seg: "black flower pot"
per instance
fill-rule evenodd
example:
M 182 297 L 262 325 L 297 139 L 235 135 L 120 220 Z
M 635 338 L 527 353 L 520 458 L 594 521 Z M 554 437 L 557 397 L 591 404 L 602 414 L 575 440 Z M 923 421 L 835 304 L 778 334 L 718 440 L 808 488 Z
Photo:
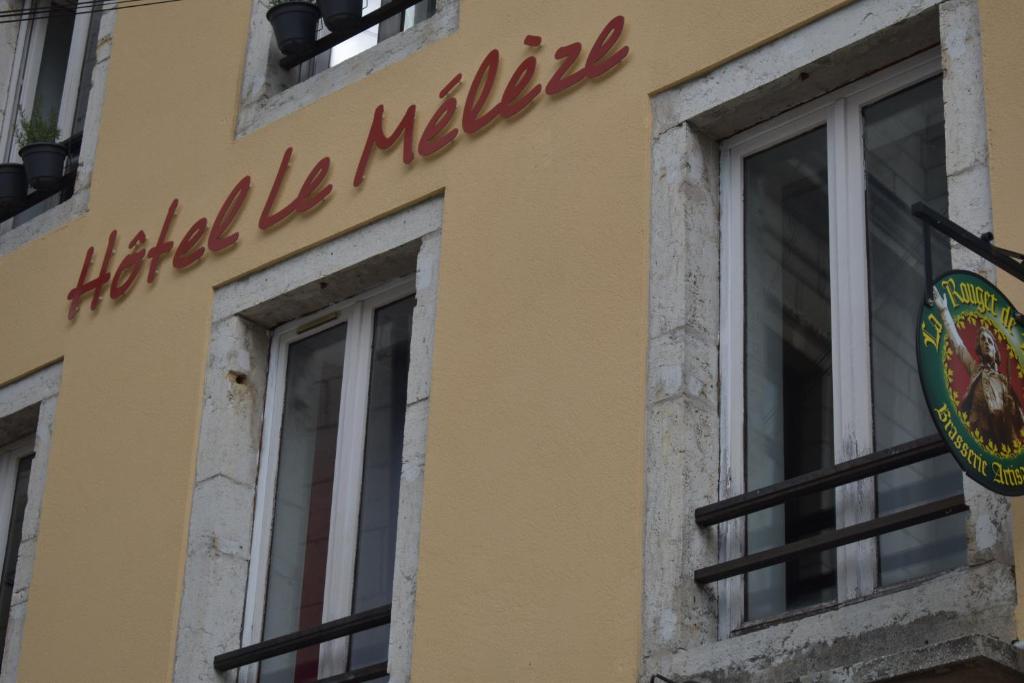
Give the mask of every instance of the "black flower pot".
M 320 15 L 317 6 L 308 3 L 295 1 L 283 3 L 272 8 L 267 12 L 267 18 L 272 25 L 279 50 L 286 55 L 298 55 L 311 51 L 316 39 L 316 25 Z
M 362 0 L 317 0 L 318 5 L 325 24 L 331 32 L 339 32 L 348 28 L 356 20 L 362 16 Z
M 20 206 L 25 200 L 27 193 L 27 184 L 23 165 L 14 163 L 0 164 L 0 212 L 8 212 Z
M 24 162 L 25 175 L 29 184 L 36 189 L 43 191 L 48 191 L 56 189 L 60 186 L 64 173 L 64 167 L 67 154 L 66 148 L 60 144 L 47 142 L 31 143 L 21 148 L 19 153 Z

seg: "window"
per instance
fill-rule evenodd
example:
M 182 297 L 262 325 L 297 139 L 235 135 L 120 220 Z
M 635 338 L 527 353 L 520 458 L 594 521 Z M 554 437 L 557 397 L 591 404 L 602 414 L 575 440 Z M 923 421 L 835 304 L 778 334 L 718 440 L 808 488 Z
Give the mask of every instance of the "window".
M 752 490 L 935 433 L 918 385 L 914 329 L 924 292 L 924 234 L 907 207 L 918 200 L 946 212 L 946 183 L 942 83 L 937 56 L 929 52 L 734 137 L 722 144 L 723 338 L 733 338 L 723 365 L 723 419 L 731 448 L 727 459 L 731 478 Z M 848 600 L 882 587 L 966 564 L 965 514 L 959 514 L 747 573 L 739 599 L 744 623 L 823 603 Z M 962 492 L 962 476 L 952 457 L 942 456 L 827 492 L 810 494 L 748 516 L 738 544 L 749 554 Z M 951 256 L 948 240 L 931 237 L 936 274 L 950 268 Z
M 411 282 L 403 281 L 359 300 L 330 308 L 277 328 L 272 342 L 270 374 L 253 549 L 254 562 L 246 617 L 256 641 L 272 639 L 391 603 L 394 570 L 407 384 L 414 299 Z M 388 658 L 388 626 L 381 627 L 267 660 L 247 671 L 249 681 L 301 683 L 385 662 Z
M 249 39 L 236 134 L 241 136 L 289 114 L 409 56 L 431 43 L 454 32 L 458 26 L 459 0 L 362 0 L 361 19 L 333 33 L 321 21 L 318 25 L 317 39 L 320 46 L 310 54 L 284 57 L 277 47 L 264 0 L 252 0 Z
M 276 620 L 273 628 L 286 628 L 284 620 L 312 619 L 316 606 L 299 615 L 294 584 L 277 594 L 291 600 L 292 613 L 269 616 L 268 577 L 273 543 L 292 544 L 294 564 L 323 567 L 324 603 L 310 645 L 365 633 L 349 650 L 368 659 L 384 652 L 384 631 L 369 631 L 387 623 L 387 656 L 360 670 L 363 681 L 390 675 L 392 681 L 405 681 L 410 674 L 419 559 L 420 524 L 431 388 L 431 368 L 442 235 L 443 198 L 438 196 L 397 211 L 227 284 L 214 291 L 182 594 L 178 620 L 173 681 L 182 683 L 223 678 L 251 683 L 259 679 L 259 663 L 306 646 L 280 649 L 264 624 Z M 310 533 L 309 513 L 290 515 L 300 526 L 290 539 L 274 521 L 279 472 L 298 451 L 281 438 L 286 397 L 291 352 L 310 367 L 313 344 L 343 333 L 344 356 L 332 362 L 341 369 L 340 398 L 322 401 L 325 410 L 337 408 L 336 417 L 319 419 L 316 427 L 337 432 L 343 441 L 335 447 L 333 460 L 313 450 L 288 465 L 334 467 L 334 482 L 356 487 L 364 501 L 377 500 L 379 507 L 341 508 L 352 500 L 332 491 L 326 557 L 308 538 L 324 542 Z M 396 463 L 400 446 L 401 471 L 395 541 L 388 539 L 394 502 L 383 469 Z M 344 669 L 345 654 L 326 647 L 315 651 L 318 668 L 339 661 Z M 312 488 L 312 470 L 305 494 L 297 485 L 285 493 L 319 502 L 326 498 Z M 407 314 L 384 320 L 411 303 L 415 295 L 410 332 L 403 331 Z M 348 521 L 347 536 L 338 531 L 335 513 Z M 311 604 L 321 588 L 310 581 Z M 361 527 L 351 527 L 353 517 L 362 514 Z M 373 560 L 383 571 L 361 568 Z M 406 342 L 408 369 L 400 366 Z M 354 417 L 357 410 L 366 410 L 362 423 Z M 372 609 L 378 598 L 389 605 Z M 379 460 L 386 453 L 395 460 Z
M 20 5 L 25 14 L 23 21 L 9 24 L 17 29 L 16 47 L 5 100 L 5 115 L 0 133 L 3 162 L 20 163 L 17 140 L 20 117 L 36 114 L 57 123 L 61 140 L 65 141 L 70 153 L 67 169 L 71 173 L 76 168 L 85 121 L 101 15 L 93 6 L 79 11 L 79 0 L 24 0 Z M 71 177 L 59 190 L 59 196 L 41 202 L 55 193 L 30 192 L 28 205 L 18 218 L 25 220 L 70 197 L 75 185 Z
M 345 40 L 294 68 L 297 80 L 302 81 L 337 65 L 406 30 L 432 16 L 436 10 L 436 0 L 422 0 L 416 4 L 389 18 Z M 365 16 L 389 4 L 391 0 L 362 0 L 362 15 Z M 318 40 L 332 34 L 322 20 L 318 24 Z
M 0 388 L 0 679 L 17 681 L 22 638 L 32 583 L 33 568 L 39 531 L 40 515 L 63 365 L 57 363 Z
M 962 485 L 963 475 L 940 462 L 874 477 L 891 458 L 868 453 L 921 434 L 914 399 L 921 389 L 900 339 L 911 336 L 924 295 L 922 226 L 907 219 L 899 204 L 922 198 L 977 234 L 992 230 L 978 9 L 973 0 L 921 4 L 912 0 L 857 0 L 652 97 L 649 326 L 646 416 L 643 673 L 681 680 L 896 679 L 935 671 L 1000 670 L 1014 659 L 1009 644 L 996 655 L 971 645 L 982 633 L 1013 632 L 1015 596 L 1008 500 L 978 486 Z M 933 239 L 935 263 L 992 273 L 972 255 Z M 821 461 L 835 461 L 828 478 L 812 475 L 753 490 L 746 471 L 748 456 L 755 475 L 772 482 Z M 929 435 L 898 448 L 907 463 L 944 452 L 943 441 L 929 424 Z M 747 538 L 770 544 L 814 529 L 827 529 L 819 536 L 750 554 Z M 799 490 L 835 491 L 783 507 Z M 748 587 L 747 578 L 777 561 L 784 565 Z M 748 299 L 752 310 L 760 329 L 746 330 Z M 927 510 L 953 516 L 945 529 Z M 778 448 L 787 443 L 801 449 L 788 459 Z M 774 272 L 750 273 L 744 258 Z M 774 537 L 755 539 L 748 521 Z M 756 282 L 774 286 L 774 293 L 751 291 Z M 912 315 L 900 322 L 900 309 L 912 301 Z M 802 556 L 810 561 L 785 567 L 786 559 Z M 747 429 L 747 411 L 761 418 Z M 745 368 L 748 353 L 761 364 Z M 753 232 L 747 241 L 745 209 Z
M 7 633 L 15 582 L 15 575 L 28 495 L 29 479 L 33 457 L 33 439 L 30 437 L 0 448 L 0 547 L 3 553 L 0 574 L 0 659 L 2 659 Z

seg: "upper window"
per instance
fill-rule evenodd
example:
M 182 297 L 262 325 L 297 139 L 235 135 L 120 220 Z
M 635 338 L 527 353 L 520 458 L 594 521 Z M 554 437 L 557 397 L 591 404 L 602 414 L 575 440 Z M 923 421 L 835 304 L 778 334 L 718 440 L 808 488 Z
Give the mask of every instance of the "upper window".
M 389 604 L 392 593 L 410 340 L 414 303 L 410 282 L 353 303 L 334 307 L 277 329 L 272 345 L 271 363 L 247 617 L 249 641 L 264 641 Z M 247 680 L 268 683 L 300 683 L 380 664 L 388 659 L 388 626 L 381 627 L 263 661 L 246 672 Z
M 268 12 L 268 0 L 252 0 L 251 30 L 244 75 L 237 133 L 243 135 L 403 59 L 429 43 L 454 32 L 458 20 L 458 0 L 291 0 L 273 5 Z M 376 47 L 386 41 L 387 47 Z
M 4 198 L 5 205 L 0 211 L 0 219 L 19 213 L 18 220 L 25 220 L 70 197 L 74 189 L 74 175 L 80 149 L 99 29 L 100 15 L 90 3 L 77 0 L 24 0 L 20 5 L 20 21 L 11 24 L 17 31 L 14 56 L 5 97 L 5 114 L 0 130 L 0 152 L 5 163 L 21 164 L 20 141 L 24 120 L 56 128 L 54 139 L 66 150 L 67 156 L 56 183 L 41 181 L 33 185 L 33 168 L 29 168 L 25 195 L 17 200 Z
M 904 63 L 722 143 L 724 338 L 732 338 L 731 357 L 723 359 L 723 417 L 729 432 L 731 475 L 749 491 L 935 433 L 917 376 L 914 328 L 925 290 L 923 233 L 907 207 L 920 200 L 945 213 L 947 197 L 941 76 L 935 58 Z M 867 594 L 876 588 L 960 566 L 966 563 L 965 517 L 959 514 L 879 536 L 875 539 L 798 558 L 746 574 L 742 582 L 742 623 L 770 618 L 792 610 Z M 962 476 L 952 457 L 942 456 L 876 476 L 873 480 L 792 499 L 782 505 L 747 516 L 740 544 L 751 554 L 855 523 L 962 492 Z M 950 268 L 949 241 L 931 237 L 935 272 Z
M 320 18 L 316 25 L 316 44 L 310 52 L 309 57 L 290 70 L 295 81 L 303 81 L 331 67 L 335 66 L 420 23 L 434 14 L 436 10 L 436 0 L 419 0 L 414 4 L 360 31 L 359 17 L 366 17 L 390 5 L 410 4 L 393 0 L 330 0 L 318 3 Z M 332 12 L 340 12 L 350 8 L 360 8 L 358 15 L 353 15 L 350 20 L 332 20 Z

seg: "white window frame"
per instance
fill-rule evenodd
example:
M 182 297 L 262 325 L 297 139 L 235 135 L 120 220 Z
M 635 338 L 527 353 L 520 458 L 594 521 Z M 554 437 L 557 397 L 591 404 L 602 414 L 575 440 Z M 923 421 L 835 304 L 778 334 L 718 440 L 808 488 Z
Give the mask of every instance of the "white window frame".
M 49 19 L 46 14 L 30 18 L 20 24 L 11 83 L 6 96 L 5 110 L 8 114 L 4 123 L 0 142 L 3 146 L 5 161 L 15 162 L 19 160 L 15 142 L 20 112 L 30 115 L 38 82 L 38 77 Z M 62 137 L 70 136 L 75 115 L 92 12 L 76 13 L 57 123 Z M 34 9 L 49 5 L 52 0 L 23 0 Z
M 721 405 L 722 499 L 739 493 L 744 480 L 744 292 L 743 159 L 819 127 L 826 126 L 828 157 L 829 255 L 830 272 L 835 458 L 836 464 L 873 452 L 871 376 L 863 370 L 871 367 L 862 111 L 864 107 L 943 73 L 938 49 L 922 53 L 734 136 L 721 144 L 721 228 L 722 232 L 721 319 Z M 872 593 L 877 589 L 877 538 L 837 547 L 837 602 L 844 603 Z M 874 477 L 835 489 L 836 527 L 841 528 L 872 519 L 876 513 Z M 744 575 L 725 580 L 720 590 L 720 638 L 744 625 Z M 740 518 L 720 526 L 720 558 L 724 560 L 746 554 L 746 519 Z M 773 622 L 790 615 L 791 611 L 766 619 Z
M 257 488 L 252 549 L 243 626 L 243 647 L 262 641 L 279 456 L 280 437 L 287 372 L 288 349 L 292 344 L 343 323 L 347 324 L 336 451 L 322 623 L 351 615 L 357 545 L 366 425 L 375 314 L 380 308 L 415 294 L 414 278 L 406 277 L 280 326 L 274 331 L 271 345 L 266 404 Z M 349 638 L 339 638 L 320 645 L 319 678 L 343 673 L 347 667 Z M 240 670 L 239 683 L 257 683 L 259 667 L 258 662 Z

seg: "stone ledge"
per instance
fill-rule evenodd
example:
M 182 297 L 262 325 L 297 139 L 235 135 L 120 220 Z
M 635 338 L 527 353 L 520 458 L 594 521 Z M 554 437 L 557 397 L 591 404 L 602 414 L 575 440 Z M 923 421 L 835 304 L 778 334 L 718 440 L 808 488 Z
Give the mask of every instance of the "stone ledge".
M 801 683 L 820 683 L 836 681 L 890 681 L 902 683 L 952 683 L 969 680 L 973 683 L 1002 683 L 1018 682 L 1024 679 L 1024 652 L 1019 652 L 1010 644 L 987 636 L 973 635 L 950 640 L 909 651 L 882 657 L 849 667 L 835 669 L 826 673 L 813 674 L 800 678 Z

